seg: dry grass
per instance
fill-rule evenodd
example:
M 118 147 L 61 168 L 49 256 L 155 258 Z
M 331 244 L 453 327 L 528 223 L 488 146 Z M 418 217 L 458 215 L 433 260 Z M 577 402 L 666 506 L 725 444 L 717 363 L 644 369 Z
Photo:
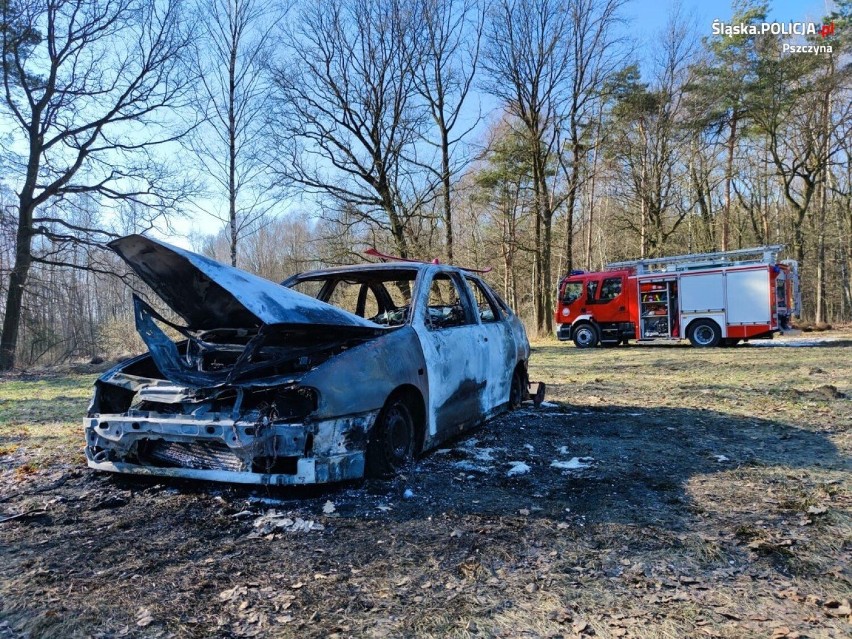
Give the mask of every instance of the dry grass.
M 852 547 L 850 468 L 852 410 L 850 366 L 852 335 L 835 332 L 819 335 L 840 341 L 813 348 L 751 347 L 702 351 L 679 346 L 580 351 L 556 342 L 536 343 L 531 377 L 547 382 L 555 407 L 521 411 L 494 421 L 449 452 L 428 456 L 402 478 L 323 490 L 259 492 L 195 484 L 157 484 L 93 474 L 81 468 L 79 419 L 85 409 L 92 377 L 71 375 L 5 382 L 0 387 L 0 511 L 36 514 L 0 524 L 0 635 L 44 637 L 270 636 L 275 637 L 573 637 L 840 637 L 850 635 L 845 601 L 852 597 L 849 551 Z M 252 517 L 272 507 L 324 524 L 324 531 L 253 538 Z M 550 460 L 560 456 L 594 457 L 593 467 L 575 474 L 550 468 Z M 459 464 L 490 448 L 490 471 L 469 471 Z M 504 471 L 512 460 L 523 460 L 533 468 L 527 476 L 507 477 Z M 332 516 L 321 512 L 328 499 L 337 506 Z M 414 490 L 414 499 L 402 499 L 405 488 Z
M 91 387 L 95 376 L 75 374 L 41 374 L 32 376 L 9 376 L 0 381 L 0 472 L 14 469 L 17 479 L 34 473 L 38 468 L 55 464 L 67 464 L 71 459 L 79 463 L 84 460 L 82 454 L 83 443 L 80 436 L 82 431 L 82 419 L 91 396 Z

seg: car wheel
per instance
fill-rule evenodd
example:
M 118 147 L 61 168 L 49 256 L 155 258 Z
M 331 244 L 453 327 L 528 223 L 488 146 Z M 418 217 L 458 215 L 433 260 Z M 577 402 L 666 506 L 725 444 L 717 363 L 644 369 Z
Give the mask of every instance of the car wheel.
M 588 323 L 584 323 L 574 329 L 573 340 L 577 348 L 590 348 L 596 346 L 598 342 L 598 335 L 595 327 Z
M 366 474 L 370 477 L 385 477 L 395 474 L 411 462 L 413 458 L 416 438 L 414 422 L 410 408 L 402 397 L 390 398 L 380 413 L 371 431 L 366 457 Z
M 513 374 L 510 387 L 509 404 L 509 409 L 514 410 L 520 407 L 523 399 L 523 384 L 522 375 L 519 369 L 516 369 Z
M 714 322 L 710 320 L 697 320 L 690 326 L 688 338 L 693 346 L 705 348 L 718 346 L 721 340 L 721 332 L 718 325 Z

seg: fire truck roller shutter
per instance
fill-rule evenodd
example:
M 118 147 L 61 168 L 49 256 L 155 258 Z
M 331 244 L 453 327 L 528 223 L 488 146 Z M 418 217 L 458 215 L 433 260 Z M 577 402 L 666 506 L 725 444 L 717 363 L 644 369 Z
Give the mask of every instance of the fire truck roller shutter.
M 771 320 L 770 289 L 769 272 L 765 267 L 759 269 L 728 271 L 727 276 L 727 319 L 729 325 L 740 324 L 770 324 Z
M 701 333 L 703 337 L 708 331 L 708 326 L 717 330 L 719 334 L 709 339 L 709 345 L 717 345 L 719 341 L 727 336 L 727 324 L 725 314 L 725 295 L 726 283 L 724 273 L 719 271 L 708 273 L 685 274 L 681 276 L 679 289 L 680 319 L 680 328 L 684 336 L 691 337 L 700 320 L 705 328 Z

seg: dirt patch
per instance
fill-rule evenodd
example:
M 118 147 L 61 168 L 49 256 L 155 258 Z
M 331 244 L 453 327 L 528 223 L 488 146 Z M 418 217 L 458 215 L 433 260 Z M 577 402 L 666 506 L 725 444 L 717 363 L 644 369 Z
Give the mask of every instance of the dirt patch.
M 143 481 L 94 473 L 52 450 L 32 472 L 19 473 L 32 446 L 67 446 L 68 436 L 46 437 L 41 428 L 16 435 L 14 452 L 0 456 L 0 516 L 24 515 L 0 524 L 0 637 L 246 637 L 255 636 L 426 637 L 551 636 L 644 637 L 847 636 L 852 579 L 847 558 L 852 547 L 850 477 L 850 402 L 822 394 L 792 394 L 812 380 L 805 371 L 820 368 L 820 382 L 845 395 L 850 390 L 848 346 L 796 350 L 780 359 L 776 349 L 626 348 L 584 352 L 555 343 L 536 348 L 532 378 L 547 380 L 556 391 L 542 409 L 524 407 L 429 455 L 393 481 L 371 481 L 325 489 L 251 491 L 227 486 Z M 56 397 L 76 397 L 64 386 Z M 56 426 L 77 433 L 77 425 Z

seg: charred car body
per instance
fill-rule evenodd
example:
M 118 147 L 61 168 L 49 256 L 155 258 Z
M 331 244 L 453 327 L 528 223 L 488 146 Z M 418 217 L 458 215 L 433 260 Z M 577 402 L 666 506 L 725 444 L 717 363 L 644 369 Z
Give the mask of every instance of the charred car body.
M 475 273 L 437 264 L 395 262 L 329 269 L 300 274 L 280 285 L 182 249 L 135 234 L 109 244 L 185 323 L 180 325 L 159 315 L 143 300 L 134 296 L 136 326 L 150 352 L 117 365 L 98 379 L 85 422 L 86 452 L 89 467 L 105 471 L 259 484 L 308 484 L 392 474 L 416 455 L 530 397 L 526 368 L 530 350 L 523 325 L 505 304 Z M 175 342 L 166 331 L 183 337 Z

